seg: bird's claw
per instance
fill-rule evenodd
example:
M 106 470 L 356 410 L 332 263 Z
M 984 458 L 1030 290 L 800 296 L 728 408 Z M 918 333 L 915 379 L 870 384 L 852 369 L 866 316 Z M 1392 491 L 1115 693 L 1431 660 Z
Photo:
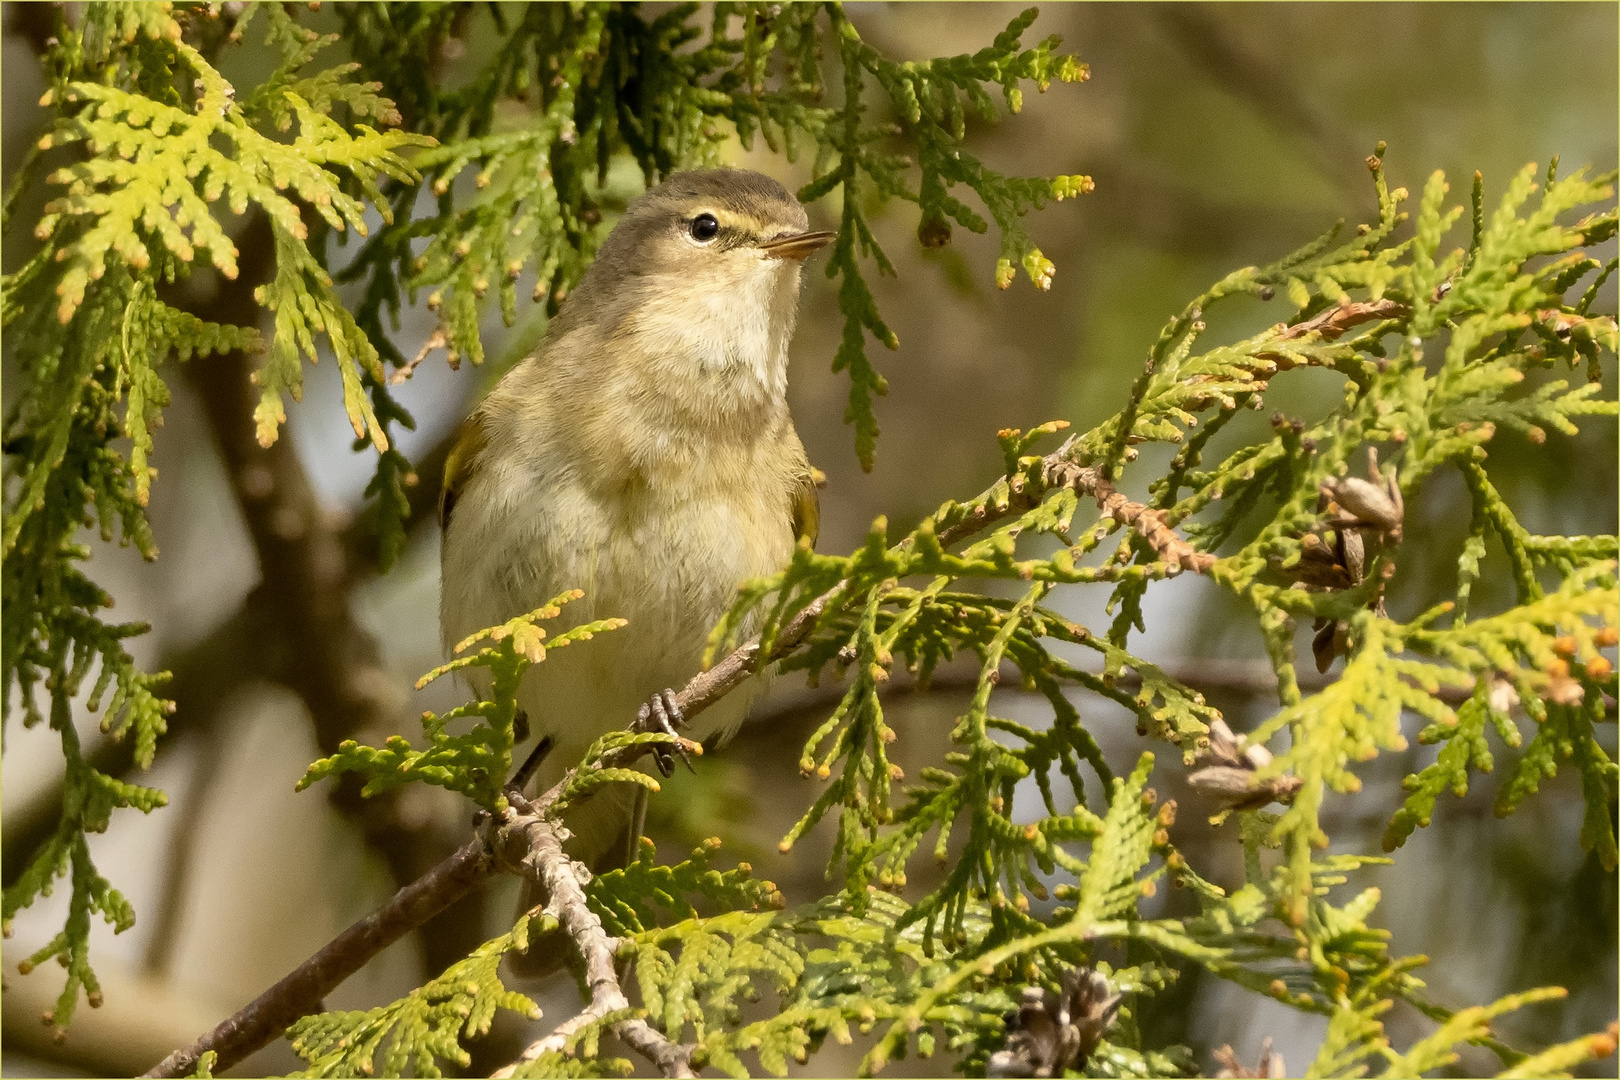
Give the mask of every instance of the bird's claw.
M 659 732 L 679 738 L 679 728 L 685 724 L 685 719 L 677 702 L 675 692 L 667 688 L 652 697 L 638 712 L 637 728 L 645 733 Z M 657 745 L 653 750 L 655 762 L 662 776 L 669 777 L 673 772 L 672 754 L 669 748 Z M 695 772 L 691 764 L 690 757 L 684 747 L 677 746 L 675 751 L 690 771 Z

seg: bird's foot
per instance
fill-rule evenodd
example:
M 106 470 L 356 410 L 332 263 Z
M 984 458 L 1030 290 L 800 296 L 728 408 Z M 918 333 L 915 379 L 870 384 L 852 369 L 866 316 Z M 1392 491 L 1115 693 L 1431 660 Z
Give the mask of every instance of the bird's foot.
M 638 731 L 645 733 L 663 733 L 680 739 L 679 729 L 686 721 L 677 702 L 675 691 L 666 688 L 652 697 L 639 711 L 636 726 Z M 669 777 L 673 771 L 673 755 L 668 747 L 658 746 L 653 750 L 655 762 L 662 776 Z M 691 772 L 695 771 L 692 767 L 689 754 L 684 746 L 677 746 L 675 750 Z
M 548 735 L 541 738 L 524 761 L 507 782 L 506 789 L 509 793 L 514 792 L 523 796 L 531 780 L 554 746 L 554 739 Z M 517 715 L 525 718 L 524 726 L 527 727 L 526 716 L 520 708 Z

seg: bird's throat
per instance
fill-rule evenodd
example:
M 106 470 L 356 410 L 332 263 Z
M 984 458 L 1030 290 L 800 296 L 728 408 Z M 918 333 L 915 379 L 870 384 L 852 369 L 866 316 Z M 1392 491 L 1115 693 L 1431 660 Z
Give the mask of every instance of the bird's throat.
M 661 298 L 644 303 L 629 321 L 630 354 L 639 358 L 647 378 L 643 390 L 658 400 L 650 420 L 662 420 L 686 427 L 728 429 L 758 425 L 785 409 L 789 348 L 795 324 L 799 279 L 798 268 L 774 260 L 728 281 L 693 284 L 658 290 Z

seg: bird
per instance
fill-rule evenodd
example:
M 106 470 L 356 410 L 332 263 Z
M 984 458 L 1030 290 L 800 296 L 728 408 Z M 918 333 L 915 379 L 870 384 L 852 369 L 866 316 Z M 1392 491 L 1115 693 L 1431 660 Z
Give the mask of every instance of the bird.
M 600 736 L 639 717 L 670 730 L 682 724 L 670 692 L 698 673 L 709 630 L 734 602 L 739 583 L 784 567 L 802 537 L 814 544 L 819 522 L 817 480 L 788 410 L 788 367 L 805 259 L 836 239 L 833 233 L 811 229 L 806 210 L 781 183 L 749 169 L 719 168 L 675 172 L 628 205 L 533 354 L 510 369 L 461 424 L 448 457 L 441 497 L 441 630 L 445 646 L 538 607 L 567 589 L 583 589 L 585 598 L 565 607 L 559 628 L 614 616 L 628 625 L 577 647 L 552 652 L 526 674 L 517 697 L 535 737 L 552 741 L 534 790 L 545 791 Z M 597 871 L 623 864 L 640 839 L 635 804 L 639 785 L 616 782 L 567 812 L 565 852 Z M 709 744 L 721 742 L 737 729 L 761 684 L 757 679 L 703 711 L 683 734 Z

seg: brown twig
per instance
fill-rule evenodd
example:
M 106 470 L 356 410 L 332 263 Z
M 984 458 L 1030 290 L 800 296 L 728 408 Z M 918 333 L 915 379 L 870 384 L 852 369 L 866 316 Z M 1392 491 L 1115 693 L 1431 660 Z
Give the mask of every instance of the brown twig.
M 486 816 L 476 835 L 423 876 L 398 891 L 387 903 L 349 928 L 248 1005 L 185 1048 L 177 1050 L 145 1073 L 144 1077 L 177 1077 L 192 1071 L 205 1051 L 216 1052 L 215 1069 L 224 1070 L 270 1042 L 298 1019 L 320 1009 L 322 999 L 379 952 L 471 892 L 499 868 L 535 877 L 589 964 L 602 938 L 609 946 L 608 969 L 614 989 L 618 986 L 611 964 L 612 943 L 585 901 L 573 863 L 563 853 L 555 825 L 545 817 L 573 776 L 572 770 L 533 803 L 509 790 L 509 807 L 498 823 Z M 673 1076 L 693 1076 L 686 1063 L 692 1048 L 675 1047 L 644 1022 L 626 1021 L 614 1026 L 618 1036 Z M 597 993 L 600 972 L 588 965 L 593 1003 L 572 1030 L 628 1005 L 621 992 L 613 1008 L 597 1008 L 598 1003 L 614 1001 Z M 621 749 L 600 764 L 613 767 L 628 765 L 651 748 L 640 745 Z
M 371 954 L 358 952 L 359 942 L 373 942 L 373 954 L 389 942 L 355 934 L 352 928 L 292 974 L 186 1051 L 179 1051 L 148 1075 L 179 1075 L 174 1069 L 191 1069 L 202 1050 L 215 1049 L 222 1069 L 271 1040 L 279 1031 L 268 1017 L 284 1027 L 314 1008 L 326 991 L 364 964 Z M 1067 462 L 1067 445 L 1044 460 L 1040 484 L 1014 483 L 1007 498 L 996 501 L 994 488 L 981 497 L 973 514 L 937 534 L 941 545 L 955 543 L 1000 520 L 1033 507 L 1060 484 L 1097 499 L 1105 514 L 1140 532 L 1168 560 L 1197 569 L 1210 557 L 1194 550 L 1165 526 L 1157 513 L 1118 494 L 1096 471 Z M 694 716 L 743 683 L 764 665 L 786 656 L 807 637 L 826 608 L 846 590 L 841 582 L 799 611 L 778 634 L 770 654 L 762 658 L 758 638 L 743 644 L 707 671 L 697 674 L 675 697 L 684 716 Z M 550 829 L 530 828 L 529 818 L 543 819 L 544 810 L 561 789 L 561 783 L 530 808 L 522 827 L 532 833 L 527 850 L 543 852 L 523 865 L 525 874 L 539 880 L 551 897 L 570 895 L 568 882 L 579 883 L 544 851 L 557 840 Z M 620 1037 L 671 1075 L 691 1075 L 682 1051 L 642 1022 L 626 1021 L 614 1027 Z M 466 856 L 468 845 L 397 895 L 383 910 L 394 910 L 407 892 L 418 890 L 414 910 L 425 919 L 471 888 L 470 884 L 441 899 L 432 893 L 448 889 L 452 864 Z M 311 997 L 312 978 L 301 974 L 339 946 L 344 941 L 342 975 Z M 594 931 L 580 892 L 581 914 L 563 924 L 590 962 Z M 599 993 L 591 968 L 592 1003 L 573 1030 L 615 1009 L 593 1011 L 600 1002 L 614 1000 L 606 988 Z M 420 924 L 398 926 L 395 938 Z M 222 1047 L 227 1039 L 233 1055 L 228 1059 Z
M 351 926 L 264 993 L 186 1048 L 174 1052 L 146 1073 L 145 1077 L 179 1077 L 194 1070 L 203 1053 L 212 1050 L 218 1055 L 214 1068 L 224 1070 L 271 1041 L 299 1018 L 320 1009 L 321 999 L 379 952 L 476 887 L 490 875 L 493 865 L 484 837 L 473 838 L 422 877 L 398 891 L 387 903 Z
M 1298 136 L 1308 146 L 1321 173 L 1345 193 L 1358 198 L 1362 193 L 1353 163 L 1358 163 L 1361 155 L 1345 131 L 1315 107 L 1304 87 L 1266 52 L 1249 47 L 1226 19 L 1212 17 L 1210 5 L 1198 4 L 1157 5 L 1150 10 L 1211 82 L 1251 105 L 1258 116 L 1282 132 Z
M 202 401 L 204 414 L 246 522 L 265 581 L 274 583 L 278 601 L 270 613 L 284 632 L 281 638 L 298 649 L 300 660 L 288 673 L 289 683 L 309 708 L 322 753 L 333 754 L 338 744 L 363 729 L 393 721 L 401 705 L 395 681 L 381 665 L 375 640 L 352 618 L 343 586 L 348 564 L 337 526 L 323 511 L 287 431 L 269 447 L 259 445 L 253 415 L 259 393 L 252 382 L 254 363 L 244 352 L 230 352 L 184 369 Z M 211 318 L 240 325 L 256 325 L 263 316 L 252 287 L 272 269 L 274 246 L 267 217 L 256 212 L 237 246 L 253 264 L 243 266 L 239 279 L 249 285 L 222 289 L 205 314 Z
M 437 349 L 447 347 L 448 341 L 441 325 L 430 334 L 414 358 L 398 368 L 389 377 L 389 385 L 401 385 L 412 377 L 416 368 L 423 362 L 430 353 Z
M 1341 301 L 1338 305 L 1326 309 L 1309 318 L 1293 324 L 1276 324 L 1274 341 L 1295 340 L 1316 332 L 1323 341 L 1333 342 L 1352 326 L 1379 319 L 1400 319 L 1410 314 L 1410 308 L 1393 300 L 1382 299 L 1374 301 Z M 1255 353 L 1256 357 L 1274 362 L 1278 371 L 1286 370 L 1298 363 L 1294 358 L 1262 348 Z
M 1049 483 L 1072 487 L 1082 494 L 1090 494 L 1096 501 L 1102 514 L 1134 530 L 1146 540 L 1173 571 L 1185 566 L 1201 574 L 1216 562 L 1215 555 L 1198 550 L 1181 538 L 1164 521 L 1161 512 L 1126 498 L 1094 470 L 1081 469 L 1065 461 L 1049 467 Z
M 620 984 L 615 966 L 618 941 L 607 934 L 597 915 L 590 908 L 578 874 L 582 868 L 564 853 L 556 824 L 545 816 L 550 802 L 561 789 L 566 780 L 532 804 L 517 796 L 509 796 L 515 811 L 500 833 L 509 846 L 504 854 L 509 864 L 538 886 L 547 898 L 546 909 L 554 914 L 583 957 L 589 1001 L 584 1009 L 523 1050 L 517 1060 L 492 1074 L 496 1077 L 510 1077 L 521 1063 L 535 1060 L 547 1052 L 562 1052 L 573 1035 L 611 1015 L 631 1008 Z M 611 1024 L 613 1034 L 656 1066 L 665 1077 L 694 1077 L 690 1062 L 695 1046 L 672 1042 L 643 1019 L 631 1016 Z
M 334 754 L 340 743 L 369 729 L 392 730 L 404 713 L 406 687 L 383 663 L 377 642 L 352 614 L 350 590 L 364 575 L 353 562 L 353 543 L 340 519 L 325 512 L 287 430 L 268 448 L 258 443 L 253 415 L 259 393 L 252 381 L 254 360 L 236 351 L 186 366 L 253 544 L 266 592 L 265 617 L 273 632 L 255 648 L 273 653 L 270 664 L 278 679 L 298 694 L 308 712 L 321 754 Z M 397 885 L 414 881 L 454 849 L 455 841 L 438 822 L 407 823 L 398 817 L 394 799 L 362 799 L 358 777 L 345 777 L 331 795 L 336 807 L 360 826 L 368 844 L 384 856 Z M 254 326 L 263 316 L 252 286 L 272 270 L 274 247 L 265 215 L 256 212 L 236 244 L 244 254 L 238 279 L 224 283 L 202 314 L 211 320 Z M 436 924 L 425 938 L 430 975 L 477 944 L 478 898 L 468 898 L 467 908 Z
M 1382 299 L 1374 301 L 1342 301 L 1310 318 L 1288 326 L 1276 335 L 1279 340 L 1290 340 L 1300 338 L 1314 332 L 1329 341 L 1334 341 L 1352 326 L 1377 319 L 1401 318 L 1410 314 L 1410 308 L 1393 300 Z

